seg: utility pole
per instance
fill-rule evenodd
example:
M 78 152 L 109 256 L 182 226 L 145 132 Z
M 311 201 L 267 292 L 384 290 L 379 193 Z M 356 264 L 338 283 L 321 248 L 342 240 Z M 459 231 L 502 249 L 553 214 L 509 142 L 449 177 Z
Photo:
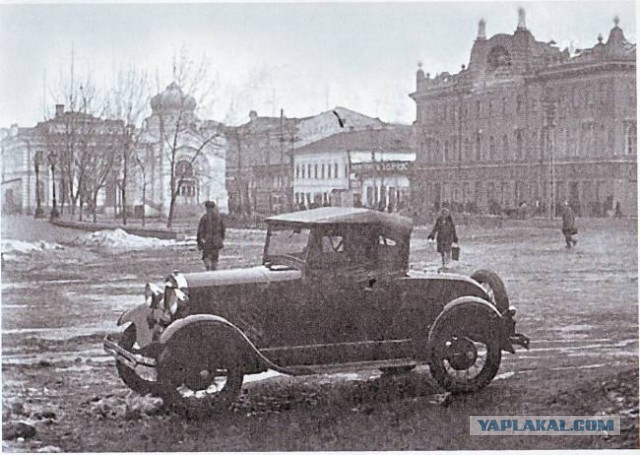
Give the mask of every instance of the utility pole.
M 548 218 L 553 220 L 555 217 L 556 187 L 554 147 L 554 138 L 555 114 L 556 106 L 554 101 L 549 96 L 544 100 L 545 118 L 547 137 L 546 145 L 548 152 Z

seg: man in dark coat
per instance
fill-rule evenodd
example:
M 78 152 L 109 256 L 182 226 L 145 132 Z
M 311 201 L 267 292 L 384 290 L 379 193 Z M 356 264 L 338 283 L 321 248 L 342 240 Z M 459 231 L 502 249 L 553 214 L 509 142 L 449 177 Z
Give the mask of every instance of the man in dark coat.
M 569 249 L 577 244 L 577 240 L 572 238 L 573 235 L 577 234 L 577 230 L 575 226 L 575 216 L 572 208 L 567 201 L 565 201 L 562 208 L 562 233 L 564 234 L 566 243 L 566 248 Z
M 198 249 L 202 251 L 202 259 L 205 265 L 206 270 L 217 270 L 219 255 L 219 250 L 223 248 L 223 242 L 225 235 L 225 228 L 222 217 L 217 208 L 215 203 L 211 201 L 205 202 L 206 212 L 200 220 L 197 233 L 197 241 Z
M 437 251 L 441 254 L 442 260 L 442 267 L 444 270 L 451 257 L 452 244 L 458 244 L 458 240 L 453 220 L 448 208 L 443 208 L 440 213 L 431 232 L 428 237 L 429 241 L 435 238 L 437 242 Z

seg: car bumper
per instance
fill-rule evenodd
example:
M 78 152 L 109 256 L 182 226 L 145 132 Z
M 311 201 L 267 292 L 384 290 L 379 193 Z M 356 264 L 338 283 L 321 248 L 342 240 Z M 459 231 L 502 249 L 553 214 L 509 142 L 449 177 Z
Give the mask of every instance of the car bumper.
M 106 352 L 114 356 L 117 361 L 122 363 L 133 370 L 139 365 L 154 368 L 156 367 L 156 361 L 150 358 L 141 356 L 131 352 L 118 345 L 108 334 L 103 340 L 103 347 Z

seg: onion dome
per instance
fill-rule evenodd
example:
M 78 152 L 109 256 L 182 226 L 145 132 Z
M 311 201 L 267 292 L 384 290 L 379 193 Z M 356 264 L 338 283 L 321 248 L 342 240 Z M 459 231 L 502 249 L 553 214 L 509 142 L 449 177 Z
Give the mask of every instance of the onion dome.
M 185 95 L 180 87 L 176 82 L 172 82 L 164 91 L 152 97 L 150 102 L 153 113 L 167 113 L 183 111 L 190 112 L 195 111 L 196 103 L 195 98 L 189 95 Z

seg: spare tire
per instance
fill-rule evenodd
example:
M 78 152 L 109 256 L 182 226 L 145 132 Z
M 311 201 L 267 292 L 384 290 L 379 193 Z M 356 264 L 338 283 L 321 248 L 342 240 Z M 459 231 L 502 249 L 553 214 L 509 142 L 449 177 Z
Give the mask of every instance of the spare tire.
M 509 301 L 507 292 L 503 281 L 496 273 L 488 270 L 481 269 L 474 272 L 471 276 L 471 278 L 479 283 L 485 290 L 490 297 L 489 301 L 496 307 L 501 314 L 508 310 L 509 306 Z

